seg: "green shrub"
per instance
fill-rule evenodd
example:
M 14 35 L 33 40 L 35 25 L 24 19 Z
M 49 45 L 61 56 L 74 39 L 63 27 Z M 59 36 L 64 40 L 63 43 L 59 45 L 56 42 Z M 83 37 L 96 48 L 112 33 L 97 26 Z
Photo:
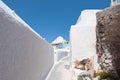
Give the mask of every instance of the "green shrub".
M 111 74 L 110 72 L 104 71 L 102 72 L 100 72 L 99 75 L 100 76 L 100 80 L 104 79 L 115 80 L 120 80 L 118 79 L 117 78 L 116 76 Z
M 99 73 L 100 79 L 105 79 L 111 76 L 111 73 L 104 71 Z

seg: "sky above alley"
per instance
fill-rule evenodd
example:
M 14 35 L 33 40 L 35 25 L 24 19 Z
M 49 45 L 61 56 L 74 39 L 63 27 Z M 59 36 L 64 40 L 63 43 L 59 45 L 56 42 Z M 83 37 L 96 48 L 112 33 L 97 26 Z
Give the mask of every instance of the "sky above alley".
M 57 37 L 59 36 L 63 36 L 66 40 L 69 40 L 69 33 L 71 25 L 75 25 L 79 16 L 80 16 L 81 11 L 87 9 L 102 9 L 106 8 L 110 6 L 110 0 L 1 0 L 4 2 L 20 16 L 25 22 L 29 25 L 39 34 L 44 38 L 50 43 Z

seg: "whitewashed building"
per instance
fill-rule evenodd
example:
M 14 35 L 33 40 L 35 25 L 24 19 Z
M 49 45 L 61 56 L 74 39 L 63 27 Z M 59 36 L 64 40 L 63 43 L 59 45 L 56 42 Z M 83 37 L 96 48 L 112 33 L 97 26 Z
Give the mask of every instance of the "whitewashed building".
M 96 47 L 96 13 L 101 10 L 84 10 L 83 12 L 82 10 L 80 17 L 79 17 L 77 22 L 76 24 L 71 26 L 70 33 L 70 37 L 71 51 L 70 51 L 72 54 L 72 63 L 75 63 L 73 62 L 77 60 L 81 61 L 81 60 L 89 58 L 93 60 L 94 65 L 94 69 L 95 67 L 97 70 L 98 66 L 97 62 Z
M 64 39 L 64 38 L 60 36 L 56 38 L 52 43 L 52 45 L 54 49 L 54 61 L 55 63 L 62 59 L 63 58 L 67 56 L 69 56 L 70 47 L 69 42 Z
M 48 43 L 39 35 L 26 23 L 12 10 L 5 4 L 0 0 L 0 80 L 45 80 L 45 79 L 54 63 L 54 57 L 53 52 L 54 54 L 53 47 L 51 46 L 52 45 Z
M 120 4 L 120 0 L 111 0 L 111 6 L 114 6 Z

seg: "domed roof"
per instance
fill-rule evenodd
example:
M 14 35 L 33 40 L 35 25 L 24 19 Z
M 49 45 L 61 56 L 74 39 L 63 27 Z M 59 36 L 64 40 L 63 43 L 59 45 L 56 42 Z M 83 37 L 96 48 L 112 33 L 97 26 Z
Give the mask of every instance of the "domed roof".
M 53 44 L 57 44 L 66 42 L 66 40 L 62 37 L 60 36 L 56 38 L 52 43 Z

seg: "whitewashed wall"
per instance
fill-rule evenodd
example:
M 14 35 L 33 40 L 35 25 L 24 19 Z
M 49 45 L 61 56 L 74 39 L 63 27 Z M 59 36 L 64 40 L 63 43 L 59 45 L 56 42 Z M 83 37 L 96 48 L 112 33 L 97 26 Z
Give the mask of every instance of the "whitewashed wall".
M 50 70 L 54 62 L 53 47 L 49 44 L 44 40 L 35 32 L 21 19 L 13 12 L 0 0 L 0 80 L 45 80 L 45 78 Z
M 111 0 L 111 6 L 120 5 L 120 0 Z
M 53 62 L 57 62 L 63 58 L 67 56 L 69 56 L 69 50 L 67 49 L 58 49 L 56 51 L 55 49 L 55 54 L 54 58 L 55 56 L 55 61 Z
M 70 35 L 71 49 L 72 57 L 72 61 L 86 59 L 86 58 L 90 58 L 94 56 L 95 53 L 96 55 L 96 30 L 95 32 L 96 28 L 96 12 L 100 11 L 98 10 L 86 10 L 82 11 L 82 12 L 78 20 L 76 25 L 71 26 Z

